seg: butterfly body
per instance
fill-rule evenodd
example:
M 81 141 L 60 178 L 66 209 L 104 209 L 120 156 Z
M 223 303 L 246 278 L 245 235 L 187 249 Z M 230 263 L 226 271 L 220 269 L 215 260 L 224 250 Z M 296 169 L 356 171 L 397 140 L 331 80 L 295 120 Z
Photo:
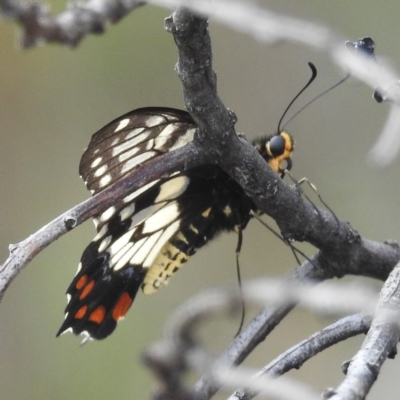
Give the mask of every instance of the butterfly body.
M 152 182 L 127 196 L 94 219 L 98 234 L 84 251 L 78 272 L 67 291 L 69 301 L 66 308 L 66 317 L 57 335 L 70 331 L 76 334 L 86 334 L 87 338 L 103 339 L 113 332 L 119 319 L 124 317 L 140 288 L 146 294 L 153 293 L 166 284 L 171 276 L 199 249 L 221 232 L 244 229 L 250 218 L 250 210 L 256 211 L 256 207 L 252 200 L 234 180 L 217 165 L 204 165 L 193 169 L 174 173 L 169 176 Z M 133 111 L 115 120 L 94 134 L 90 143 L 81 160 L 80 172 L 89 190 L 96 194 L 150 159 L 183 146 L 193 139 L 196 126 L 188 113 L 178 110 L 163 108 L 146 108 Z M 293 139 L 285 133 L 255 141 L 254 146 L 278 174 L 283 175 L 282 163 L 289 160 L 293 147 Z

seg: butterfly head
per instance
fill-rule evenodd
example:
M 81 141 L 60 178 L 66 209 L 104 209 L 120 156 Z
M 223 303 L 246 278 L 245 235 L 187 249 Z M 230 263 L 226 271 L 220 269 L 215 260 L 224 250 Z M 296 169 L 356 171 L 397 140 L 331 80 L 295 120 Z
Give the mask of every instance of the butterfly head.
M 284 171 L 285 169 L 290 170 L 292 166 L 291 156 L 293 152 L 294 148 L 294 141 L 292 137 L 286 132 L 282 132 L 279 134 L 271 137 L 269 141 L 267 141 L 265 145 L 266 155 L 268 156 L 267 161 L 272 168 L 279 174 L 283 176 Z
M 262 138 L 255 141 L 254 144 L 256 148 L 261 155 L 268 163 L 274 171 L 282 177 L 284 176 L 284 170 L 290 170 L 292 166 L 291 156 L 294 150 L 294 139 L 286 132 L 280 132 L 279 134 L 266 138 Z

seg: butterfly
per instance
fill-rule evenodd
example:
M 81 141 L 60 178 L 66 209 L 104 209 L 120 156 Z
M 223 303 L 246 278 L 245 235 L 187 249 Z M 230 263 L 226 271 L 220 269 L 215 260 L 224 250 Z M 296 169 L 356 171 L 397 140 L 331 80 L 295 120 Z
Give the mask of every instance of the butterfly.
M 238 231 L 245 228 L 250 219 L 250 211 L 257 212 L 257 208 L 251 198 L 246 195 L 241 186 L 217 165 L 202 165 L 195 168 L 176 172 L 147 184 L 116 203 L 94 219 L 97 235 L 83 252 L 77 273 L 67 290 L 68 303 L 65 310 L 65 319 L 56 336 L 68 331 L 86 336 L 84 341 L 92 339 L 104 339 L 114 331 L 118 321 L 125 316 L 132 304 L 139 289 L 145 294 L 151 294 L 167 284 L 169 280 L 195 252 L 206 244 L 222 231 Z M 188 112 L 174 109 L 153 107 L 134 110 L 116 119 L 95 133 L 81 159 L 79 171 L 88 189 L 94 194 L 101 192 L 135 169 L 139 165 L 179 148 L 192 141 L 197 127 Z M 287 132 L 279 132 L 274 135 L 258 139 L 253 142 L 254 147 L 279 176 L 283 177 L 285 168 L 290 170 L 294 141 Z

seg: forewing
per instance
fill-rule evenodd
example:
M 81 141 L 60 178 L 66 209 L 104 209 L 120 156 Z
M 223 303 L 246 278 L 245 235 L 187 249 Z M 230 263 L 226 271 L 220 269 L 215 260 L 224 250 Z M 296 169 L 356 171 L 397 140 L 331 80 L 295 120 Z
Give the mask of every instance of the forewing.
M 143 108 L 128 113 L 107 125 L 93 135 L 90 143 L 81 160 L 79 171 L 88 189 L 95 194 L 112 184 L 141 164 L 161 154 L 180 148 L 192 140 L 196 126 L 188 113 L 180 110 L 164 108 Z

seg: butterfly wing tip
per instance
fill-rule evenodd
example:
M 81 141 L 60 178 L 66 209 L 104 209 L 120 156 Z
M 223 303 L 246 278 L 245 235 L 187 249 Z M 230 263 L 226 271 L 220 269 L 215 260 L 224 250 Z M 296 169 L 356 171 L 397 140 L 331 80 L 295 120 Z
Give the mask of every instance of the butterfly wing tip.
M 73 331 L 72 327 L 66 328 L 65 328 L 62 326 L 58 332 L 57 331 L 56 337 L 59 337 L 63 335 L 68 332 L 73 333 Z
M 92 336 L 86 331 L 84 331 L 80 333 L 82 334 L 80 335 L 84 336 L 84 337 L 79 346 L 81 347 L 87 343 L 94 340 Z

